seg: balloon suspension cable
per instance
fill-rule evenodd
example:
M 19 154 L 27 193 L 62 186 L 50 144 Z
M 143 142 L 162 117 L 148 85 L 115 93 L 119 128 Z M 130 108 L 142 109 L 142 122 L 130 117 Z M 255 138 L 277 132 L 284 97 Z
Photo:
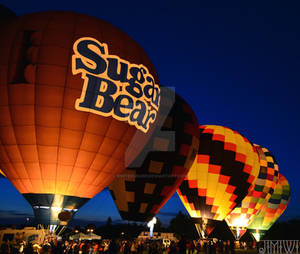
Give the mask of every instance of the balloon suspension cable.
M 46 235 L 44 228 L 42 224 L 38 224 L 37 227 L 38 230 L 41 230 L 43 238 L 44 240 Z
M 256 242 L 258 242 L 258 241 L 254 235 L 253 234 L 253 233 L 250 233 L 251 238 Z M 256 233 L 254 233 L 254 234 L 255 234 Z
M 237 232 L 233 226 L 230 226 L 229 228 L 231 232 L 235 239 L 236 240 L 238 240 L 237 236 Z
M 255 232 L 250 232 L 251 237 L 257 242 L 261 242 L 260 241 L 264 234 L 264 232 L 259 230 L 260 229 L 256 229 Z
M 63 233 L 66 228 L 66 226 L 63 226 L 59 231 L 57 234 L 59 236 Z
M 246 232 L 246 228 L 245 227 L 241 227 L 235 226 L 237 227 L 232 226 L 230 227 L 229 227 L 232 233 L 236 240 L 240 240 L 240 239 L 244 234 Z
M 195 226 L 196 229 L 200 239 L 205 240 L 207 237 L 205 233 L 200 224 L 196 223 Z
M 195 224 L 195 226 L 199 236 L 199 238 L 203 239 L 203 240 L 208 238 L 208 237 L 212 232 L 216 226 L 218 222 L 214 220 L 205 218 L 194 218 L 193 221 Z
M 53 231 L 55 235 L 58 235 L 57 232 L 60 232 L 62 228 L 63 227 L 58 226 L 57 225 Z
M 57 226 L 54 232 L 56 234 L 54 235 L 59 235 L 59 234 L 62 229 L 62 227 L 58 226 Z
M 236 237 L 238 241 L 240 237 L 240 229 L 238 226 L 236 229 Z

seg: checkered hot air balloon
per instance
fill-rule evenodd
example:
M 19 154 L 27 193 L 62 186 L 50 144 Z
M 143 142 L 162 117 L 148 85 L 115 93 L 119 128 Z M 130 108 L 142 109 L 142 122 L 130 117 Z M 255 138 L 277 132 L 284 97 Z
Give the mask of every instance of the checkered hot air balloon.
M 268 201 L 263 206 L 260 212 L 256 216 L 252 222 L 248 227 L 248 231 L 253 235 L 258 242 L 263 236 L 271 227 L 283 213 L 287 207 L 289 203 L 291 193 L 290 186 L 287 180 L 283 175 L 279 173 L 278 181 L 276 185 L 273 193 Z
M 103 99 L 98 92 L 104 93 L 115 80 L 121 80 L 122 85 L 117 86 L 118 95 L 129 98 L 125 90 L 129 83 L 148 74 L 149 82 L 156 84 L 158 80 L 155 69 L 143 49 L 126 34 L 109 23 L 90 16 L 71 12 L 48 11 L 21 16 L 0 28 L 0 167 L 12 183 L 33 207 L 37 224 L 59 224 L 58 213 L 65 210 L 74 213 L 91 198 L 112 182 L 116 175 L 125 170 L 125 156 L 129 162 L 133 160 L 147 142 L 156 123 L 151 124 L 147 133 L 141 131 L 127 121 L 122 121 L 107 115 L 96 114 L 91 110 L 79 111 L 75 105 L 83 93 L 87 78 L 86 72 L 81 75 L 73 72 L 73 63 L 90 66 L 90 72 L 98 71 L 95 66 L 95 59 L 102 60 L 101 64 L 102 72 L 96 77 L 89 74 L 95 80 L 106 80 L 97 91 L 88 90 L 87 105 L 97 100 L 97 108 L 103 107 Z M 75 43 L 83 38 L 90 43 L 85 48 L 85 61 L 75 55 Z M 113 105 L 118 107 L 118 114 L 126 115 L 126 111 L 133 105 L 120 100 Z M 131 121 L 137 121 L 135 117 L 140 115 L 138 109 Z M 129 63 L 135 66 L 129 74 Z M 103 43 L 100 49 L 96 41 Z M 99 85 L 96 81 L 93 86 Z M 139 142 L 133 142 L 134 138 Z M 91 55 L 94 60 L 90 60 Z
M 166 88 L 161 88 L 161 104 L 158 116 L 158 120 L 157 126 L 151 138 L 141 153 L 133 164 L 124 171 L 121 175 L 117 176 L 113 183 L 108 186 L 122 219 L 136 221 L 146 221 L 151 219 L 162 207 L 174 193 L 183 180 L 193 162 L 196 155 L 199 143 L 198 136 L 198 124 L 197 119 L 192 109 L 182 98 Z
M 230 214 L 225 219 L 228 225 L 233 232 L 237 240 L 246 232 L 247 228 L 251 223 L 264 204 L 268 201 L 272 194 L 278 180 L 278 165 L 273 155 L 265 148 L 255 144 L 254 145 L 257 150 L 259 155 L 260 167 L 259 175 L 256 180 L 254 188 Z
M 194 221 L 198 232 L 203 238 L 207 237 L 212 231 L 217 222 L 222 220 L 239 204 L 252 188 L 259 172 L 259 158 L 256 150 L 248 140 L 237 132 L 226 127 L 211 125 L 199 126 L 200 138 L 200 142 L 198 152 L 194 162 L 185 179 L 177 191 L 180 198 L 188 212 Z

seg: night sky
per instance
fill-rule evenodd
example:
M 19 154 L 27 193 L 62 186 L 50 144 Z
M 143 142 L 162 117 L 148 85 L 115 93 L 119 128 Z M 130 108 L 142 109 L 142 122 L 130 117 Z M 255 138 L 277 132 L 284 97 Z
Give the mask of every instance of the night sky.
M 45 10 L 69 10 L 91 15 L 105 20 L 122 29 L 141 45 L 147 53 L 157 70 L 161 84 L 175 89 L 193 108 L 198 118 L 199 124 L 213 124 L 226 126 L 239 132 L 253 142 L 268 148 L 274 155 L 279 165 L 279 170 L 289 181 L 292 193 L 290 204 L 280 220 L 300 218 L 299 154 L 300 132 L 300 76 L 300 5 L 295 1 L 166 1 L 89 1 L 76 1 L 52 0 L 48 2 L 40 1 L 22 1 L 6 0 L 0 2 L 12 10 L 18 15 Z M 5 219 L 32 215 L 31 207 L 7 179 L 0 179 L 0 218 Z M 109 215 L 116 221 L 121 219 L 108 191 L 104 190 L 90 201 L 77 213 L 76 218 L 85 220 L 105 221 Z M 180 210 L 186 212 L 176 193 L 157 216 L 166 224 Z

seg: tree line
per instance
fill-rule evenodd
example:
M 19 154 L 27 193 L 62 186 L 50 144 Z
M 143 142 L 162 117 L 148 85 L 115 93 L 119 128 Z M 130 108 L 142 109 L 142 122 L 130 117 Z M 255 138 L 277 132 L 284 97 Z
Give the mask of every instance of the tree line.
M 84 227 L 75 227 L 78 231 L 85 232 L 87 228 L 92 228 L 96 234 L 100 235 L 104 238 L 112 239 L 115 238 L 123 238 L 130 239 L 135 238 L 143 231 L 150 231 L 146 224 L 129 222 L 120 224 L 114 224 L 111 218 L 109 217 L 103 226 L 97 226 L 93 224 L 89 224 Z M 163 225 L 159 219 L 158 219 L 154 229 L 155 232 L 168 232 L 175 233 L 176 237 L 190 239 L 199 239 L 199 237 L 193 222 L 189 216 L 179 211 L 177 215 L 173 218 L 167 226 Z M 295 240 L 300 239 L 300 219 L 294 219 L 292 220 L 282 222 L 278 221 L 272 226 L 262 239 L 265 240 Z M 223 222 L 219 222 L 209 237 L 225 240 L 234 240 L 234 236 L 224 220 Z M 247 231 L 241 239 L 241 241 L 253 241 L 251 234 Z

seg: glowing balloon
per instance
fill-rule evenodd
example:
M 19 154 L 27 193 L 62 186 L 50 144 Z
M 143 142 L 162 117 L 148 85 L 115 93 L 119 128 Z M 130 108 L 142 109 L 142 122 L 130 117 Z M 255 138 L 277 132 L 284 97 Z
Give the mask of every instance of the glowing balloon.
M 289 203 L 291 193 L 290 186 L 287 180 L 283 175 L 279 173 L 279 177 L 273 193 L 268 201 L 263 206 L 261 210 L 254 219 L 248 228 L 250 232 L 255 238 L 258 242 L 262 237 L 271 227 L 276 221 L 280 217 L 287 207 Z
M 267 149 L 262 147 L 258 145 L 254 145 L 257 150 L 259 155 L 260 167 L 259 175 L 256 180 L 254 188 L 230 214 L 225 219 L 228 225 L 232 230 L 236 238 L 238 239 L 246 232 L 247 228 L 251 223 L 264 204 L 268 201 L 272 194 L 278 180 L 278 165 L 273 155 Z
M 11 23 L 0 28 L 0 157 L 0 167 L 14 185 L 32 206 L 38 223 L 45 224 L 59 224 L 58 214 L 64 210 L 74 213 L 91 198 L 112 182 L 116 175 L 122 172 L 127 164 L 133 160 L 143 147 L 152 133 L 160 103 L 160 92 L 157 75 L 153 66 L 141 47 L 122 31 L 103 21 L 89 16 L 70 12 L 60 12 L 51 11 L 26 15 L 18 18 Z
M 222 221 L 243 199 L 251 189 L 258 175 L 259 169 L 259 161 L 257 152 L 248 139 L 247 139 L 237 132 L 225 127 L 210 125 L 199 126 L 200 138 L 200 142 L 197 156 L 185 179 L 177 191 L 180 198 L 188 212 L 194 221 L 199 234 L 204 238 L 210 234 L 218 221 Z
M 113 183 L 108 186 L 120 214 L 123 220 L 144 221 L 148 221 L 158 212 L 174 193 L 183 180 L 195 157 L 199 142 L 198 137 L 198 124 L 196 116 L 189 105 L 181 98 L 173 92 L 165 88 L 161 88 L 162 92 L 161 97 L 161 106 L 158 115 L 157 126 L 151 138 L 143 150 L 131 166 L 127 168 L 121 175 L 117 176 Z

